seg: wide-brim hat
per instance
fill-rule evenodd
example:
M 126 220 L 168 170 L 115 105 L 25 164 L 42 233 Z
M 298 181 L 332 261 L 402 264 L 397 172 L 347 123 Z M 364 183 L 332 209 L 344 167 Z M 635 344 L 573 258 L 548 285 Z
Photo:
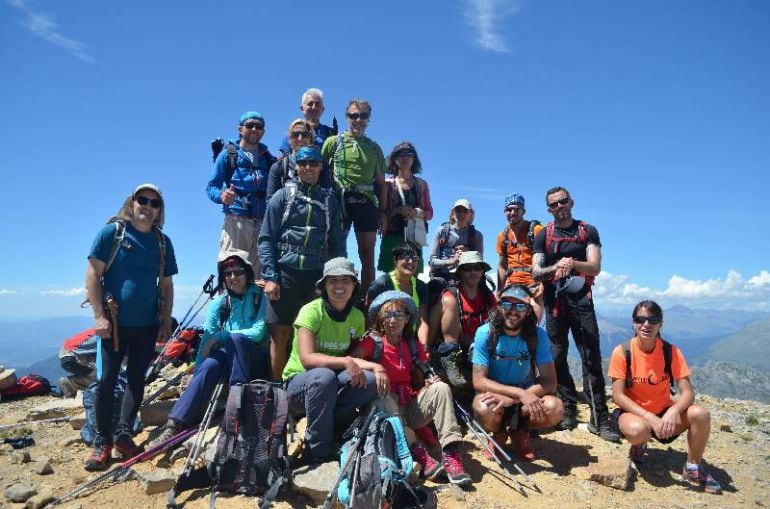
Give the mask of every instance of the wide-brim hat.
M 246 265 L 253 268 L 253 264 L 249 261 L 249 253 L 243 250 L 236 249 L 233 249 L 221 252 L 220 252 L 218 256 L 218 267 L 221 268 L 223 267 L 225 261 L 233 257 L 237 257 Z
M 572 294 L 580 291 L 584 288 L 586 281 L 583 276 L 574 275 L 572 276 L 568 276 L 559 280 L 556 286 L 556 295 L 564 293 Z
M 325 263 L 322 276 L 316 283 L 316 286 L 320 289 L 323 285 L 325 279 L 329 276 L 348 276 L 353 278 L 358 282 L 358 275 L 352 262 L 344 257 L 337 257 L 329 260 Z
M 481 253 L 477 251 L 466 251 L 461 254 L 459 258 L 458 263 L 454 270 L 455 271 L 459 270 L 462 266 L 467 265 L 472 265 L 481 264 L 485 267 L 483 272 L 487 272 L 491 270 L 491 266 L 483 260 Z
M 380 310 L 384 304 L 395 299 L 402 302 L 406 305 L 406 310 L 410 316 L 410 323 L 413 327 L 417 322 L 419 315 L 418 309 L 416 304 L 410 295 L 402 291 L 394 290 L 390 290 L 382 293 L 375 298 L 370 305 L 369 310 L 369 315 L 372 322 L 376 322 Z

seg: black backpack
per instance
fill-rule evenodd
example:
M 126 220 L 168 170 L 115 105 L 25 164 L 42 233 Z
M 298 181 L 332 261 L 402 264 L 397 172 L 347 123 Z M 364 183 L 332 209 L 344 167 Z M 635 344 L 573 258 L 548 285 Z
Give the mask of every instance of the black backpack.
M 216 453 L 208 468 L 212 486 L 210 507 L 214 509 L 217 491 L 222 491 L 250 495 L 263 494 L 262 509 L 267 509 L 282 485 L 291 479 L 291 471 L 286 450 L 286 431 L 288 412 L 288 398 L 286 392 L 278 386 L 269 382 L 259 380 L 248 383 L 231 386 L 226 405 L 224 420 L 221 426 Z
M 672 395 L 676 393 L 676 386 L 672 371 L 672 345 L 661 338 L 663 354 L 664 356 L 664 373 L 668 376 L 670 384 L 670 392 Z M 626 362 L 626 375 L 625 386 L 627 389 L 633 387 L 633 379 L 631 369 L 631 342 L 630 340 L 623 343 L 622 346 Z

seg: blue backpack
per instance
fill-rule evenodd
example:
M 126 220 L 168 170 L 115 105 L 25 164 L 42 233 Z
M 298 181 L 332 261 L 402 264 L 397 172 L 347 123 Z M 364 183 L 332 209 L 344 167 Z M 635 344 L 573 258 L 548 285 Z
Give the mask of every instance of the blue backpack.
M 400 418 L 374 408 L 368 416 L 357 418 L 342 438 L 345 440 L 340 450 L 340 481 L 336 489 L 336 495 L 340 502 L 347 507 L 361 507 L 372 508 L 391 507 L 394 499 L 398 497 L 402 491 L 414 492 L 408 481 L 413 464 L 406 437 Z M 333 492 L 328 502 L 335 496 Z

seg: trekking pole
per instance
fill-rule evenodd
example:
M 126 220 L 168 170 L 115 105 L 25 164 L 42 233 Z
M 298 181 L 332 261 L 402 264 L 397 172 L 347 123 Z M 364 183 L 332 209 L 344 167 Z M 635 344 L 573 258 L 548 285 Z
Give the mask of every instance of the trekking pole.
M 591 382 L 591 375 L 588 371 L 587 382 L 588 380 L 588 387 L 592 417 L 597 433 L 599 432 L 598 413 L 597 415 L 593 388 Z M 574 337 L 576 345 L 580 351 L 582 366 L 587 373 L 586 364 L 586 355 L 584 337 L 584 329 L 582 325 L 580 325 L 580 343 Z M 584 394 L 586 389 L 584 385 Z
M 212 273 L 204 284 L 201 291 L 173 332 L 168 339 L 159 353 L 148 368 L 145 377 L 146 383 L 153 381 L 157 376 L 163 356 L 168 347 L 184 329 L 188 327 L 206 304 L 215 296 L 216 290 L 213 286 L 213 280 L 214 276 Z M 208 295 L 209 299 L 204 299 L 197 309 L 190 315 L 193 310 L 200 300 L 204 295 Z
M 189 374 L 193 370 L 195 366 L 194 362 L 187 364 L 184 370 L 178 373 L 165 384 L 149 396 L 141 403 L 140 408 L 143 408 L 155 400 L 169 388 L 179 382 L 184 375 Z
M 129 471 L 130 467 L 137 463 L 144 461 L 175 445 L 184 441 L 195 433 L 195 429 L 189 429 L 183 431 L 163 442 L 127 460 L 106 472 L 74 489 L 62 496 L 51 501 L 43 507 L 46 507 L 58 505 L 70 499 L 75 498 L 86 492 L 103 481 L 110 478 L 118 480 Z
M 470 414 L 467 410 L 455 402 L 462 419 L 473 433 L 490 456 L 505 472 L 509 474 L 509 478 L 514 481 L 520 491 L 523 493 L 523 489 L 520 483 L 513 478 L 513 474 L 502 462 L 495 453 L 495 450 L 499 451 L 505 460 L 513 465 L 517 472 L 521 474 L 526 480 L 538 493 L 543 493 L 535 481 L 528 476 L 502 447 Z M 483 437 L 488 441 L 485 443 Z
M 337 490 L 340 484 L 346 475 L 351 466 L 354 456 L 359 456 L 360 451 L 359 450 L 364 442 L 368 428 L 373 418 L 377 411 L 376 407 L 372 407 L 366 419 L 359 435 L 354 445 L 350 448 L 350 453 L 341 467 L 338 476 L 329 492 L 323 505 L 323 509 L 330 509 L 333 501 L 336 496 Z
M 179 494 L 178 490 L 182 480 L 188 478 L 192 470 L 205 438 L 205 433 L 210 425 L 214 415 L 216 406 L 224 385 L 225 375 L 224 373 L 213 393 L 202 420 L 196 432 L 196 439 L 186 459 L 182 472 L 167 495 L 167 500 L 166 507 L 170 509 L 177 508 L 176 496 Z
M 38 420 L 29 420 L 11 424 L 4 425 L 0 425 L 0 431 L 28 425 L 37 424 L 59 422 L 69 422 L 73 417 L 68 416 L 66 417 L 58 417 L 46 419 Z

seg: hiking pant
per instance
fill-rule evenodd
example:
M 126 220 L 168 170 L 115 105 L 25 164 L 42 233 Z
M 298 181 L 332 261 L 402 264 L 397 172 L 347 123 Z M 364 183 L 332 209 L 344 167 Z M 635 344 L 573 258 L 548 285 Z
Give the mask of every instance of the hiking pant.
M 546 302 L 546 328 L 551 344 L 557 379 L 557 393 L 564 403 L 565 409 L 569 408 L 576 409 L 578 396 L 574 381 L 569 369 L 567 357 L 569 347 L 568 332 L 571 331 L 582 362 L 583 390 L 587 402 L 591 403 L 592 412 L 596 412 L 598 417 L 609 415 L 605 393 L 605 383 L 601 359 L 599 330 L 592 300 L 587 291 L 556 298 L 553 302 Z M 557 317 L 553 316 L 553 307 L 557 306 Z
M 297 374 L 288 380 L 287 391 L 289 398 L 289 407 L 291 414 L 296 416 L 305 413 L 307 424 L 304 440 L 305 449 L 312 458 L 324 458 L 333 454 L 333 434 L 336 424 L 338 428 L 348 425 L 355 418 L 356 410 L 365 406 L 378 397 L 374 372 L 363 370 L 367 383 L 365 388 L 351 386 L 349 374 L 344 370 L 338 373 L 329 368 L 319 367 Z
M 158 331 L 158 325 L 141 327 L 119 327 L 118 332 L 120 341 L 119 350 L 115 352 L 112 338 L 100 338 L 97 359 L 99 376 L 98 383 L 94 392 L 94 400 L 97 434 L 95 444 L 112 444 L 113 438 L 111 429 L 114 391 L 123 358 L 128 356 L 126 371 L 128 387 L 124 394 L 115 434 L 115 438 L 123 434 L 130 434 L 140 405 L 144 397 L 145 374 L 155 355 L 155 344 Z
M 432 420 L 437 428 L 439 442 L 442 449 L 448 445 L 462 440 L 462 434 L 456 417 L 451 389 L 449 385 L 441 380 L 424 388 L 407 405 L 399 406 L 397 396 L 393 393 L 389 394 L 386 398 L 377 400 L 375 404 L 388 413 L 400 415 L 404 424 L 404 428 L 408 442 L 410 446 L 417 441 L 413 430 L 427 426 Z
M 260 271 L 260 265 L 258 253 L 258 238 L 262 224 L 262 218 L 251 218 L 229 214 L 225 214 L 224 222 L 220 238 L 220 256 L 225 253 L 237 249 L 245 251 L 249 254 L 249 261 L 252 265 L 256 277 L 259 277 Z
M 258 345 L 242 334 L 234 333 L 225 345 L 211 350 L 208 357 L 204 360 L 187 388 L 182 394 L 170 413 L 169 418 L 187 427 L 198 424 L 203 416 L 216 386 L 223 376 L 229 377 L 229 386 L 246 383 L 257 378 L 268 379 L 269 357 L 268 345 L 266 341 Z

